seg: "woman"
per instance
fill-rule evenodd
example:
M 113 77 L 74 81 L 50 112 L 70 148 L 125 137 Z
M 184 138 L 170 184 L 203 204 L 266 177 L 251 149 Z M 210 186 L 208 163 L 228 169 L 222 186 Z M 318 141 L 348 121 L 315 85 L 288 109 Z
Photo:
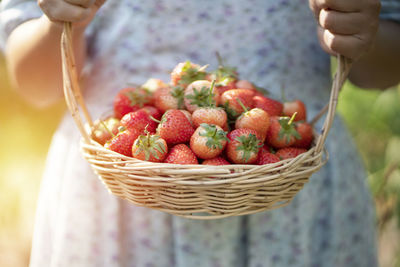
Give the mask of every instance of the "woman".
M 400 1 L 382 1 L 383 9 L 379 20 L 379 1 L 312 0 L 280 1 L 249 0 L 213 1 L 154 1 L 104 1 L 76 0 L 41 0 L 38 7 L 35 1 L 19 0 L 2 0 L 2 34 L 11 76 L 22 96 L 39 106 L 47 106 L 62 97 L 59 43 L 61 29 L 60 21 L 73 21 L 76 57 L 84 80 L 85 100 L 93 117 L 97 117 L 110 107 L 114 94 L 129 82 L 141 83 L 150 77 L 162 78 L 168 82 L 168 73 L 177 63 L 188 59 L 199 64 L 211 63 L 211 68 L 216 66 L 215 51 L 219 51 L 229 66 L 237 66 L 241 76 L 267 88 L 276 96 L 284 85 L 288 99 L 298 98 L 306 101 L 310 118 L 328 102 L 330 83 L 329 54 L 342 54 L 356 61 L 350 75 L 352 81 L 363 87 L 386 88 L 399 82 L 400 59 L 400 25 L 390 20 L 400 20 Z M 132 205 L 109 194 L 80 155 L 78 146 L 79 134 L 68 113 L 56 133 L 50 150 L 39 199 L 31 259 L 31 266 L 284 266 L 377 266 L 376 259 L 373 204 L 365 182 L 365 173 L 357 152 L 342 121 L 337 116 L 326 144 L 332 159 L 317 173 L 288 206 L 275 210 L 251 215 L 211 221 L 195 221 Z

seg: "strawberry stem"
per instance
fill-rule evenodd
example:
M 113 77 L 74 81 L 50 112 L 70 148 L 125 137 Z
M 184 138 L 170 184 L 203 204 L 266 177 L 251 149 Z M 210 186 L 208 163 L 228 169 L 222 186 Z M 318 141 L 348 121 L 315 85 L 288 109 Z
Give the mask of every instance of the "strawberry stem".
M 291 125 L 293 122 L 297 114 L 297 112 L 295 112 L 290 119 L 288 123 L 288 125 Z
M 219 66 L 223 66 L 224 65 L 223 62 L 222 58 L 217 50 L 215 53 L 217 58 L 218 64 Z
M 237 101 L 242 108 L 243 108 L 244 112 L 248 112 L 248 110 L 244 105 L 239 98 L 236 98 Z
M 149 115 L 150 119 L 158 123 L 161 123 L 161 121 L 156 119 L 151 115 Z M 147 127 L 147 126 L 146 125 L 146 127 Z
M 208 102 L 209 106 L 212 106 L 210 107 L 214 106 L 213 101 L 213 91 L 216 81 L 217 80 L 213 79 L 211 84 L 209 93 L 208 98 Z
M 110 132 L 110 130 L 106 125 L 104 122 L 104 121 L 101 120 L 100 122 L 102 125 L 111 136 L 114 137 L 115 136 L 111 130 Z

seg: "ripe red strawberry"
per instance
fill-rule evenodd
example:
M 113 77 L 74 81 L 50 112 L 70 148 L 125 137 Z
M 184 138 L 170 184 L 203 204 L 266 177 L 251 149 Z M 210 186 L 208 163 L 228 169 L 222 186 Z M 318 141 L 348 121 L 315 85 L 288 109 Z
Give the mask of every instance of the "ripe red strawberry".
M 155 107 L 151 106 L 145 106 L 139 110 L 144 110 L 146 112 L 152 117 L 158 120 L 161 119 L 162 114 L 160 110 Z
M 308 150 L 301 148 L 288 147 L 280 149 L 276 152 L 276 156 L 277 156 L 282 160 L 293 158 L 294 158 L 301 154 L 306 152 Z
M 184 108 L 184 88 L 180 86 L 176 86 L 172 87 L 171 86 L 167 86 L 165 87 L 159 88 L 154 94 L 154 105 L 160 110 L 164 113 L 166 111 L 170 109 L 180 109 Z
M 144 110 L 141 109 L 134 112 L 131 112 L 125 115 L 124 116 L 121 120 L 121 126 L 123 126 L 127 129 L 131 129 L 133 128 L 137 129 L 142 135 L 144 132 L 146 128 L 149 133 L 155 133 L 157 126 L 157 122 L 151 119 L 149 114 Z
M 236 83 L 236 89 L 243 89 L 256 90 L 256 88 L 252 83 L 247 80 L 238 80 Z
M 187 110 L 192 113 L 197 109 L 201 107 L 205 107 L 213 105 L 218 106 L 220 97 L 217 89 L 213 85 L 213 84 L 206 80 L 199 80 L 192 83 L 185 89 L 184 96 L 184 103 Z
M 221 95 L 226 91 L 233 89 L 236 89 L 236 84 L 234 80 L 228 82 L 218 83 L 216 85 L 217 90 L 219 94 L 220 95 Z
M 192 115 L 193 123 L 196 128 L 200 126 L 200 124 L 204 123 L 217 125 L 221 127 L 222 128 L 224 128 L 227 123 L 227 115 L 224 109 L 220 108 L 212 107 L 203 107 L 205 108 L 200 108 L 195 110 Z
M 184 88 L 185 88 L 191 83 L 197 80 L 203 80 L 206 78 L 207 74 L 205 71 L 206 66 L 202 67 L 196 64 L 191 63 L 190 61 L 187 61 L 183 63 L 180 63 L 175 67 L 171 73 L 171 84 L 174 86 L 178 85 Z
M 270 98 L 258 95 L 257 95 L 253 97 L 254 107 L 260 108 L 267 112 L 271 117 L 274 116 L 279 116 L 282 114 L 283 110 L 283 104 L 278 101 L 274 100 Z
M 138 159 L 153 162 L 163 162 L 167 155 L 168 151 L 168 147 L 166 141 L 157 135 L 151 135 L 147 131 L 146 135 L 141 135 L 137 138 L 132 147 L 132 156 Z
M 292 145 L 295 147 L 309 149 L 313 140 L 313 129 L 311 125 L 305 122 L 302 123 L 300 122 L 296 124 L 296 129 L 300 136 L 300 139 L 296 139 L 295 143 Z
M 94 122 L 94 126 L 92 130 L 92 138 L 96 141 L 102 145 L 103 145 L 115 135 L 117 135 L 119 131 L 118 130 L 119 125 L 120 127 L 120 122 L 118 119 L 114 118 L 109 118 L 103 121 L 99 120 L 98 120 Z
M 198 164 L 198 160 L 193 152 L 187 145 L 183 144 L 178 144 L 171 148 L 169 153 L 164 161 L 165 163 L 178 164 Z
M 140 134 L 140 132 L 133 128 L 132 129 L 123 131 L 119 133 L 110 140 L 109 141 L 105 143 L 104 147 L 111 150 L 129 157 L 132 157 L 132 146 L 134 142 Z
M 194 124 L 192 119 L 192 115 L 189 111 L 181 109 L 180 111 L 184 114 L 192 126 L 193 128 L 194 126 Z
M 201 163 L 204 165 L 212 165 L 216 166 L 223 165 L 230 165 L 230 163 L 224 158 L 220 156 L 210 159 L 205 160 Z
M 280 148 L 292 146 L 297 138 L 301 138 L 295 128 L 295 125 L 292 120 L 294 118 L 284 117 L 279 117 L 275 116 L 270 118 L 270 126 L 267 135 L 267 140 L 266 138 L 268 144 L 275 148 Z
M 262 147 L 262 143 L 261 139 L 258 134 L 255 130 L 242 128 L 243 129 L 236 129 L 231 132 L 227 135 L 229 142 L 226 148 L 226 154 L 229 160 L 234 163 L 241 164 L 251 164 L 257 161 L 259 149 Z
M 179 110 L 172 109 L 165 112 L 157 129 L 157 133 L 169 144 L 167 145 L 172 145 L 180 143 L 185 143 L 189 141 L 191 137 L 194 132 L 192 125 L 186 116 L 183 112 Z
M 294 113 L 297 112 L 297 114 L 294 120 L 297 121 L 306 121 L 306 108 L 303 102 L 299 100 L 294 100 L 296 101 L 289 102 L 285 102 L 283 105 L 283 113 L 284 115 L 289 117 L 293 116 Z
M 232 89 L 234 90 L 229 90 L 223 93 L 220 100 L 221 103 L 224 107 L 230 118 L 235 118 L 239 116 L 244 110 L 242 106 L 239 102 L 238 100 L 248 109 L 252 108 L 253 106 L 253 99 L 254 93 L 252 90 L 242 89 Z
M 259 108 L 254 108 L 241 114 L 239 118 L 237 119 L 235 123 L 235 127 L 236 129 L 245 128 L 256 130 L 259 135 L 263 143 L 265 141 L 267 133 L 269 128 L 270 122 L 270 118 L 267 112 Z
M 139 88 L 128 87 L 130 88 L 125 88 L 119 91 L 115 98 L 113 103 L 114 109 L 114 116 L 119 119 L 120 119 L 126 114 L 137 110 L 141 108 L 146 104 L 150 104 L 152 100 L 152 96 L 146 89 L 138 87 Z
M 265 150 L 261 150 L 258 156 L 258 158 L 256 164 L 258 165 L 262 165 L 279 162 L 280 160 L 280 158 L 276 155 L 272 153 Z
M 259 152 L 260 153 L 268 152 L 273 153 L 274 153 L 272 148 L 268 146 L 268 145 L 264 143 L 264 144 L 261 148 Z
M 221 154 L 225 147 L 227 142 L 226 132 L 219 126 L 202 123 L 196 130 L 192 136 L 190 140 L 190 147 L 197 157 L 203 159 L 210 159 L 215 157 Z

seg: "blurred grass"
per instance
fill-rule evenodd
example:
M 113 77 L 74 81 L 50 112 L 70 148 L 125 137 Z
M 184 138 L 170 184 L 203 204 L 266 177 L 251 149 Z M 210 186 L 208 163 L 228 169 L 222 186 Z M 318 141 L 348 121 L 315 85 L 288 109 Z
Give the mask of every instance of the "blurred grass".
M 340 95 L 339 100 L 338 112 L 343 116 L 357 144 L 362 156 L 368 172 L 368 181 L 376 203 L 377 225 L 379 236 L 379 254 L 381 267 L 400 267 L 400 163 L 400 87 L 389 89 L 384 91 L 370 90 L 362 90 L 347 82 L 344 87 Z
M 1 92 L 0 105 L 0 233 L 0 267 L 17 267 L 28 266 L 35 209 L 44 162 L 52 134 L 57 126 L 65 107 L 62 101 L 56 106 L 43 110 L 38 110 L 31 107 L 26 103 L 12 90 L 7 78 L 3 59 L 0 54 L 0 88 Z M 380 235 L 380 261 L 382 267 L 391 266 L 400 266 L 400 247 L 399 220 L 395 217 L 400 215 L 400 170 L 398 166 L 400 159 L 400 96 L 399 89 L 394 88 L 383 92 L 371 90 L 361 90 L 347 82 L 340 96 L 338 110 L 343 116 L 359 148 L 369 174 L 368 180 L 377 205 L 377 225 Z

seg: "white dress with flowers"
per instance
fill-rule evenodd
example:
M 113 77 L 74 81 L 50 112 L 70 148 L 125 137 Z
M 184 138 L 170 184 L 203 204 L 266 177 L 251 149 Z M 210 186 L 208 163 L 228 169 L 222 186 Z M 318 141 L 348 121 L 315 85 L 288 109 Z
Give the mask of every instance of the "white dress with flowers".
M 232 267 L 293 266 L 316 267 L 342 266 L 363 267 L 376 266 L 375 223 L 373 204 L 366 182 L 366 175 L 355 146 L 338 115 L 328 137 L 327 148 L 331 156 L 329 161 L 310 181 L 287 207 L 252 215 L 209 221 L 198 221 L 172 216 L 162 212 L 132 205 L 109 194 L 79 152 L 79 133 L 70 116 L 66 114 L 53 139 L 40 192 L 31 259 L 31 267 L 61 266 L 106 267 L 128 266 L 149 267 Z M 88 49 L 84 97 L 94 118 L 111 108 L 114 95 L 129 82 L 140 84 L 150 77 L 169 79 L 168 73 L 178 62 L 190 60 L 201 65 L 211 63 L 210 68 L 218 66 L 214 53 L 218 50 L 228 65 L 237 66 L 240 75 L 266 88 L 275 96 L 279 98 L 281 87 L 285 88 L 287 99 L 305 99 L 310 118 L 327 103 L 330 90 L 330 58 L 321 50 L 316 35 L 316 23 L 306 0 L 198 0 L 108 0 L 87 29 Z M 3 0 L 0 21 L 2 46 L 11 31 L 22 22 L 40 16 L 41 12 L 33 0 Z M 386 19 L 399 19 L 399 1 L 383 1 Z

